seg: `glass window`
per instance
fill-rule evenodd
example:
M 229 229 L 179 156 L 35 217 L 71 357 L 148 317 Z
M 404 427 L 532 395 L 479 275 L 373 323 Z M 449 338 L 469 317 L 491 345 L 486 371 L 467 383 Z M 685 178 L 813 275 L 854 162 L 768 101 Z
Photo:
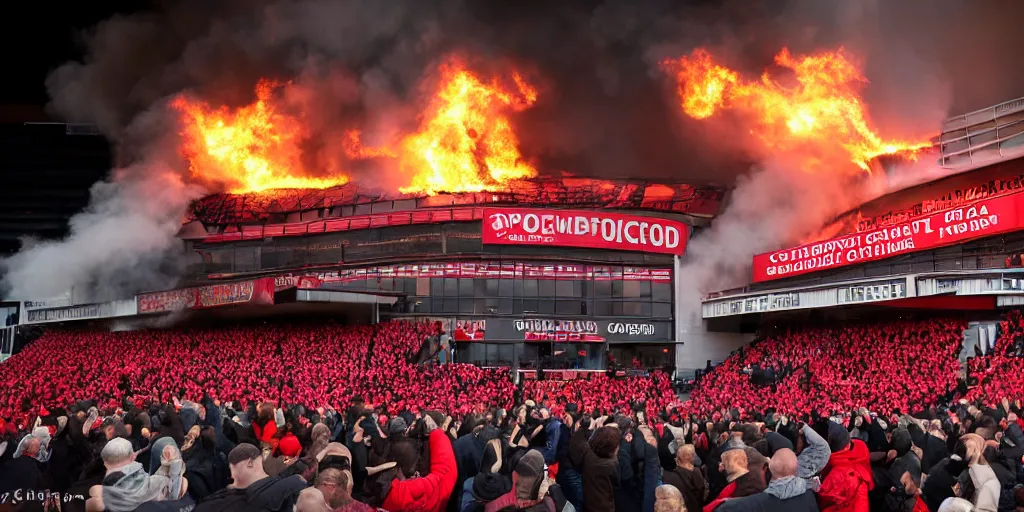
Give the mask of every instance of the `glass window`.
M 503 279 L 499 285 L 500 295 L 502 297 L 523 297 L 523 284 L 522 280 L 507 280 Z
M 474 299 L 470 298 L 460 298 L 459 301 L 459 313 L 466 314 L 472 314 L 474 311 Z
M 574 289 L 573 287 L 574 281 L 558 280 L 560 281 L 555 281 L 555 295 L 559 297 L 573 297 L 578 296 L 574 293 Z
M 597 316 L 612 316 L 612 301 L 595 301 L 594 306 L 594 314 Z
M 472 297 L 474 293 L 474 279 L 464 278 L 458 280 L 458 295 L 462 297 Z
M 633 316 L 641 316 L 641 302 L 637 301 L 628 300 L 622 302 L 623 312 L 624 315 Z
M 639 297 L 646 298 L 651 297 L 651 281 L 635 281 L 639 286 Z
M 527 279 L 523 281 L 523 297 L 537 297 L 538 293 L 538 281 L 535 279 Z
M 499 279 L 485 279 L 485 292 L 484 296 L 489 297 L 499 297 L 499 283 L 502 281 Z
M 442 304 L 441 311 L 443 313 L 457 313 L 459 304 L 458 303 L 458 299 L 446 297 L 447 298 L 440 299 Z
M 458 296 L 458 279 L 452 278 L 443 278 L 444 285 L 444 289 L 443 294 L 447 297 L 454 297 Z
M 574 300 L 559 300 L 556 304 L 556 308 L 555 313 L 561 315 L 578 315 L 583 314 L 580 310 L 580 301 Z
M 444 280 L 440 278 L 430 278 L 430 296 L 440 297 L 444 295 Z
M 637 281 L 622 281 L 623 298 L 637 298 L 641 297 L 641 282 Z
M 672 299 L 672 290 L 671 283 L 652 283 L 652 296 L 654 301 L 670 302 Z
M 425 296 L 430 295 L 431 285 L 431 279 L 427 278 L 416 278 L 415 281 L 416 281 L 415 288 L 416 295 Z M 411 290 L 408 287 L 407 290 Z
M 546 314 L 554 314 L 555 310 L 555 305 L 556 301 L 549 299 L 542 299 L 538 301 L 539 303 L 539 313 Z
M 543 299 L 544 298 L 552 298 L 556 296 L 556 281 L 548 279 L 544 279 L 542 280 L 538 280 L 538 296 Z
M 593 297 L 600 298 L 612 298 L 612 288 L 611 281 L 593 281 L 595 292 Z
M 537 299 L 523 299 L 522 313 L 526 314 L 539 312 L 539 307 Z
M 672 309 L 670 303 L 653 303 L 652 308 L 652 315 L 657 318 L 672 318 Z
M 521 301 L 510 299 L 503 298 L 498 300 L 498 307 L 497 312 L 500 314 L 514 314 L 513 305 L 516 304 L 520 304 L 520 311 L 517 312 L 521 314 Z
M 616 281 L 611 281 L 612 290 L 611 297 L 615 298 L 619 298 L 623 297 L 623 281 L 619 280 L 614 280 Z

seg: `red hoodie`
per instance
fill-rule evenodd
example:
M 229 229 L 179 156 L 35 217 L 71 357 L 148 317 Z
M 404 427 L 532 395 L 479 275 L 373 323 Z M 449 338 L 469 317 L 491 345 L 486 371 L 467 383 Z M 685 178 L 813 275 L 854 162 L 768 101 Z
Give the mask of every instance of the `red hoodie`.
M 431 432 L 429 437 L 430 467 L 428 476 L 393 482 L 386 498 L 381 506 L 383 509 L 395 512 L 442 512 L 446 507 L 457 480 L 457 467 L 452 445 L 444 431 L 439 428 Z
M 870 466 L 870 453 L 865 443 L 859 440 L 853 440 L 851 448 L 832 454 L 822 474 L 824 478 L 817 496 L 821 512 L 870 512 L 868 493 L 874 486 L 873 475 Z

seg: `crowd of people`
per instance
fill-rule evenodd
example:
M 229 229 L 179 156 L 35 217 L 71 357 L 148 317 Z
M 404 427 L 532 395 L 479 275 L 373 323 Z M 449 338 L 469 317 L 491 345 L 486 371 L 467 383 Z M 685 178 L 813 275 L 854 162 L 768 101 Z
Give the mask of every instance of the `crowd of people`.
M 689 411 L 706 417 L 725 405 L 745 409 L 764 410 L 768 408 L 790 415 L 805 417 L 814 412 L 826 415 L 834 411 L 851 411 L 861 406 L 880 411 L 909 410 L 915 405 L 937 403 L 957 387 L 961 373 L 960 355 L 966 321 L 950 318 L 934 318 L 925 320 L 909 320 L 794 329 L 758 341 L 729 358 L 699 381 L 691 396 Z M 770 385 L 760 385 L 743 370 L 750 365 L 771 368 L 780 377 Z
M 50 331 L 0 367 L 0 464 L 0 502 L 28 509 L 177 511 L 248 510 L 533 511 L 775 511 L 1024 511 L 1024 421 L 1021 410 L 1024 376 L 1016 348 L 1024 337 L 1024 317 L 1013 312 L 1002 325 L 994 352 L 971 360 L 966 380 L 958 363 L 965 321 L 945 318 L 789 330 L 746 347 L 702 378 L 687 401 L 681 403 L 664 373 L 617 378 L 602 373 L 570 381 L 528 380 L 515 385 L 507 371 L 454 364 L 423 364 L 414 357 L 433 328 L 427 324 L 391 322 L 368 326 L 272 326 L 119 332 Z M 755 384 L 745 369 L 753 364 L 774 369 L 779 378 Z

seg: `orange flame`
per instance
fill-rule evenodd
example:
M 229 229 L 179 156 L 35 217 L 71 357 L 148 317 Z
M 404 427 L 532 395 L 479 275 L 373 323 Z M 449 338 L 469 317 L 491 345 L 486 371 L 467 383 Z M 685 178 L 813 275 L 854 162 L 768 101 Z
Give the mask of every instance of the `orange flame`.
M 404 193 L 473 192 L 503 188 L 509 181 L 537 176 L 536 170 L 523 160 L 518 148 L 518 140 L 507 114 L 529 108 L 536 100 L 538 92 L 517 73 L 511 74 L 514 88 L 506 87 L 497 79 L 487 84 L 458 61 L 454 60 L 441 66 L 440 87 L 424 114 L 419 131 L 404 138 L 401 143 L 399 161 L 400 170 L 411 178 L 410 185 L 399 189 Z
M 226 107 L 214 108 L 207 103 L 180 96 L 171 105 L 183 115 L 183 152 L 189 161 L 191 173 L 197 180 L 221 184 L 233 193 L 256 192 L 274 189 L 301 188 L 326 188 L 347 183 L 347 176 L 311 177 L 302 164 L 301 142 L 310 135 L 303 120 L 277 110 L 272 95 L 279 84 L 262 79 L 256 86 L 256 102 L 232 111 Z
M 796 58 L 785 47 L 775 58 L 775 65 L 790 70 L 795 75 L 796 86 L 784 87 L 766 72 L 757 80 L 744 80 L 737 72 L 715 63 L 707 50 L 698 49 L 687 56 L 662 62 L 662 68 L 676 76 L 677 90 L 684 113 L 696 119 L 706 119 L 722 109 L 736 109 L 754 116 L 755 127 L 751 130 L 769 149 L 786 150 L 810 143 L 823 147 L 838 144 L 853 163 L 865 170 L 869 169 L 868 162 L 881 155 L 903 153 L 912 159 L 918 150 L 932 146 L 928 141 L 885 140 L 869 126 L 865 107 L 859 95 L 859 88 L 867 82 L 858 68 L 846 58 L 843 50 Z

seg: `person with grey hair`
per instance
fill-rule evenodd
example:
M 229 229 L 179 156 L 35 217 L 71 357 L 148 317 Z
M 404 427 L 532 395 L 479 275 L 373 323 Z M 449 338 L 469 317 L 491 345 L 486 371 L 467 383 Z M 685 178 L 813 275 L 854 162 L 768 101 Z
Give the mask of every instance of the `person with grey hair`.
M 22 489 L 40 489 L 45 488 L 45 481 L 42 464 L 38 459 L 38 455 L 42 448 L 42 443 L 40 439 L 31 435 L 25 437 L 18 446 L 17 453 L 9 460 L 5 462 L 0 462 L 0 494 Z
M 128 512 L 136 510 L 143 503 L 160 498 L 161 482 L 151 481 L 151 477 L 141 464 L 134 460 L 134 452 L 130 442 L 122 438 L 114 438 L 107 442 L 100 454 L 106 470 L 102 484 L 90 488 L 86 508 L 87 512 L 95 511 Z
M 819 508 L 813 492 L 808 487 L 806 480 L 798 476 L 799 463 L 796 454 L 788 448 L 783 448 L 776 451 L 770 460 L 769 467 L 772 476 L 772 480 L 766 489 L 762 492 L 746 497 L 725 501 L 717 508 L 717 512 L 767 512 L 783 510 L 797 512 L 817 512 Z
M 974 512 L 974 507 L 971 502 L 965 499 L 956 497 L 950 497 L 943 501 L 938 510 L 938 512 Z

